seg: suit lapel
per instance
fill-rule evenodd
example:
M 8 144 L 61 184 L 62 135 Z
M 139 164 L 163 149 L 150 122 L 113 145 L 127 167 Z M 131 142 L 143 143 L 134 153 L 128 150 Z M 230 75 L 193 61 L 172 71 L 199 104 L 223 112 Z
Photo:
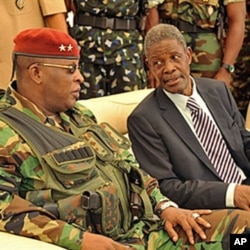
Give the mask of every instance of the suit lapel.
M 171 100 L 170 100 L 160 87 L 156 91 L 157 98 L 159 107 L 161 109 L 163 118 L 168 124 L 176 133 L 176 134 L 191 151 L 204 163 L 214 174 L 218 176 L 218 175 L 214 168 L 211 164 L 205 153 L 199 143 L 197 139 L 188 125 L 185 120 Z

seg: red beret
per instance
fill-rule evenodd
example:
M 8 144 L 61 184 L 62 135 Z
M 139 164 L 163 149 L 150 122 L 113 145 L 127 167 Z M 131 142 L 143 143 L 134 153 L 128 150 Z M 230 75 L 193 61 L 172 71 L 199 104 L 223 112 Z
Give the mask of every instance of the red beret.
M 76 41 L 72 37 L 65 33 L 61 31 L 55 29 L 47 28 L 34 28 L 32 29 L 28 29 L 20 32 L 14 39 L 15 46 L 14 47 L 14 53 L 18 55 L 32 56 L 36 57 L 57 58 L 74 59 L 78 59 L 80 56 L 80 51 Z

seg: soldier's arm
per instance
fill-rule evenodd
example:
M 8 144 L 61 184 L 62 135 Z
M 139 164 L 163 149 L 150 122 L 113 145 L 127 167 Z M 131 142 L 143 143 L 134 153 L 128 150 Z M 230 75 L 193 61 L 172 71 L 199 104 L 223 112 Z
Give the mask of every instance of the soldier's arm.
M 156 25 L 159 24 L 159 16 L 158 12 L 157 7 L 153 7 L 149 9 L 146 19 L 145 30 L 146 32 L 151 28 Z
M 147 174 L 145 175 L 144 176 L 146 189 L 148 194 L 150 197 L 152 201 L 154 201 L 152 205 L 155 211 L 157 206 L 158 207 L 161 202 L 164 202 L 170 200 L 170 199 L 162 194 L 159 188 L 159 185 L 157 179 L 154 178 Z
M 54 0 L 52 4 L 47 1 L 40 1 L 41 12 L 42 12 L 46 26 L 50 27 L 51 28 L 60 30 L 66 33 L 68 33 L 68 27 L 66 22 L 67 14 L 66 4 L 65 4 L 64 0 Z
M 228 28 L 224 45 L 224 54 L 222 60 L 223 63 L 232 65 L 234 64 L 236 60 L 243 43 L 245 26 L 245 18 L 246 14 L 245 1 L 240 1 L 242 2 L 229 3 L 226 7 L 226 11 L 228 19 Z M 229 86 L 232 80 L 231 74 L 224 68 L 222 66 L 217 73 L 215 77 L 215 79 L 221 80 L 227 83 Z M 237 38 L 237 43 L 235 42 L 235 38 Z
M 66 14 L 62 13 L 58 13 L 60 14 L 56 14 L 47 16 L 44 17 L 45 21 L 47 24 L 47 26 L 51 28 L 60 30 L 66 33 L 68 33 L 68 27 L 66 21 Z
M 145 30 L 146 32 L 151 28 L 156 25 L 160 22 L 159 20 L 158 5 L 162 4 L 165 1 L 163 0 L 148 0 L 148 12 L 146 18 Z
M 223 59 L 222 61 L 227 64 L 234 64 L 241 48 L 244 39 L 245 23 L 246 9 L 245 5 L 245 1 L 241 1 L 243 2 L 230 3 L 226 6 L 226 10 L 228 19 L 228 29 L 226 37 L 225 45 L 225 49 Z M 237 43 L 235 43 L 235 39 L 237 36 Z

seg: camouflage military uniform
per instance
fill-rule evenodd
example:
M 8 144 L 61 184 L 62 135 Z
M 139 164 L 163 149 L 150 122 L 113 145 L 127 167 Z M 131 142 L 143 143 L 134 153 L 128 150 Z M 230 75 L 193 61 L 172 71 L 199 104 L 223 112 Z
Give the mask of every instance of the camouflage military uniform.
M 218 19 L 219 13 L 222 13 L 223 9 L 219 0 L 202 1 L 198 0 L 187 1 L 165 0 L 163 4 L 159 6 L 159 10 L 161 22 L 164 22 L 176 25 L 183 33 L 186 41 L 193 51 L 191 69 L 192 75 L 198 77 L 213 77 L 221 66 L 222 52 L 222 43 L 224 36 L 223 29 L 218 28 Z M 224 0 L 224 5 L 234 2 L 241 2 L 241 0 L 236 0 L 230 1 Z M 222 20 L 219 25 L 224 24 Z
M 247 108 L 250 98 L 250 76 L 249 72 L 250 66 L 250 1 L 248 0 L 246 1 L 247 7 L 247 15 L 245 21 L 245 35 L 242 48 L 237 59 L 235 66 L 235 71 L 233 74 L 233 88 L 232 92 L 235 99 L 237 103 L 237 106 L 244 116 L 246 115 Z
M 39 159 L 35 149 L 30 147 L 30 143 L 25 140 L 14 130 L 4 121 L 2 116 L 0 123 L 0 205 L 1 217 L 0 230 L 38 239 L 44 241 L 59 245 L 68 249 L 81 249 L 84 231 L 91 231 L 91 228 L 83 228 L 82 221 L 78 216 L 81 209 L 80 197 L 82 197 L 82 193 L 78 194 L 79 190 L 77 185 L 74 189 L 69 188 L 74 184 L 69 179 L 65 180 L 60 180 L 67 186 L 65 193 L 60 193 L 56 188 L 55 182 L 60 181 L 52 176 L 45 176 L 51 169 L 46 169 Z M 127 243 L 139 250 L 192 249 L 229 249 L 229 233 L 242 233 L 249 229 L 250 225 L 250 218 L 248 212 L 236 210 L 218 210 L 209 215 L 204 216 L 212 225 L 211 229 L 207 229 L 206 233 L 208 237 L 207 241 L 202 241 L 196 236 L 194 246 L 190 246 L 187 242 L 187 238 L 182 230 L 178 230 L 180 237 L 176 244 L 173 243 L 167 234 L 161 227 L 161 222 L 158 227 L 151 231 L 146 231 L 146 225 L 144 220 L 135 221 L 130 227 L 132 227 L 132 235 L 126 235 L 126 231 L 123 237 L 115 240 Z M 60 114 L 62 121 L 61 125 L 49 117 L 45 117 L 41 111 L 26 99 L 16 93 L 13 88 L 9 88 L 7 93 L 0 102 L 0 105 L 10 105 L 26 114 L 25 117 L 30 117 L 34 120 L 38 121 L 37 126 L 34 131 L 39 130 L 39 126 L 46 127 L 54 127 L 53 132 L 62 130 L 67 131 L 72 131 L 82 138 L 81 143 L 85 143 L 83 138 L 85 135 L 76 130 L 74 123 L 70 114 L 74 114 L 75 120 L 86 125 L 86 131 L 90 124 L 96 124 L 92 112 L 78 104 L 69 112 Z M 156 204 L 163 197 L 158 188 L 156 180 L 145 174 L 144 177 L 149 197 L 150 195 L 152 205 Z M 137 165 L 132 156 L 125 150 L 120 152 L 119 159 L 125 164 L 126 162 L 132 165 Z M 70 170 L 67 175 L 68 178 L 74 175 L 76 165 L 69 164 Z M 51 209 L 53 204 L 58 204 L 59 215 L 53 214 Z M 42 139 L 47 135 L 41 134 L 39 145 L 43 144 Z M 112 209 L 105 215 L 105 219 L 110 213 L 112 214 L 117 209 Z M 98 156 L 95 164 L 101 164 Z M 113 204 L 114 200 L 109 200 L 109 204 Z M 60 150 L 56 150 L 55 154 L 59 154 Z M 66 167 L 61 165 L 61 171 Z M 46 206 L 45 200 L 51 206 Z M 92 179 L 87 176 L 86 181 Z M 100 153 L 97 148 L 96 155 Z M 91 143 L 96 149 L 96 144 Z M 36 200 L 36 205 L 31 201 Z M 76 148 L 72 144 L 72 150 Z M 122 185 L 119 178 L 118 183 Z M 62 173 L 55 173 L 59 176 Z M 91 157 L 87 157 L 89 162 Z M 88 167 L 87 161 L 85 168 Z M 61 134 L 70 134 L 61 132 Z M 51 151 L 48 156 L 52 155 Z M 60 158 L 56 158 L 58 162 Z M 104 186 L 107 187 L 108 183 Z M 65 208 L 60 210 L 61 207 Z
M 123 1 L 125 0 L 109 1 L 76 0 L 76 7 L 75 24 L 70 33 L 78 41 L 81 48 L 81 59 L 82 65 L 81 72 L 84 77 L 84 83 L 82 87 L 80 98 L 85 99 L 92 97 L 96 97 L 135 90 L 145 88 L 146 84 L 144 65 L 142 58 L 143 44 L 143 37 L 138 27 L 139 10 L 139 6 L 142 0 L 135 0 Z M 156 5 L 162 0 L 149 0 L 149 7 Z

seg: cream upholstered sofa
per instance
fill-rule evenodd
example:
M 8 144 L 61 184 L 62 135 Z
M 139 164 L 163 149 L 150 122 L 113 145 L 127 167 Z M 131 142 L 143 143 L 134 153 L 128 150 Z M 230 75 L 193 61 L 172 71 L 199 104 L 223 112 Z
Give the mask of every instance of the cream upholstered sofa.
M 102 97 L 85 100 L 81 100 L 80 102 L 91 110 L 92 110 L 96 117 L 99 123 L 105 121 L 110 124 L 120 132 L 126 135 L 127 131 L 127 117 L 138 104 L 141 100 L 145 98 L 149 93 L 153 91 L 153 89 L 145 89 L 139 90 L 118 94 Z
M 143 98 L 149 94 L 153 89 L 147 89 L 143 90 L 140 90 L 118 94 L 102 97 L 78 101 L 87 107 L 92 110 L 96 117 L 98 122 L 108 122 L 120 132 L 126 135 L 127 131 L 127 117 Z M 0 249 L 3 250 L 56 250 L 65 249 L 55 245 L 24 237 L 18 236 L 3 232 L 0 232 Z

